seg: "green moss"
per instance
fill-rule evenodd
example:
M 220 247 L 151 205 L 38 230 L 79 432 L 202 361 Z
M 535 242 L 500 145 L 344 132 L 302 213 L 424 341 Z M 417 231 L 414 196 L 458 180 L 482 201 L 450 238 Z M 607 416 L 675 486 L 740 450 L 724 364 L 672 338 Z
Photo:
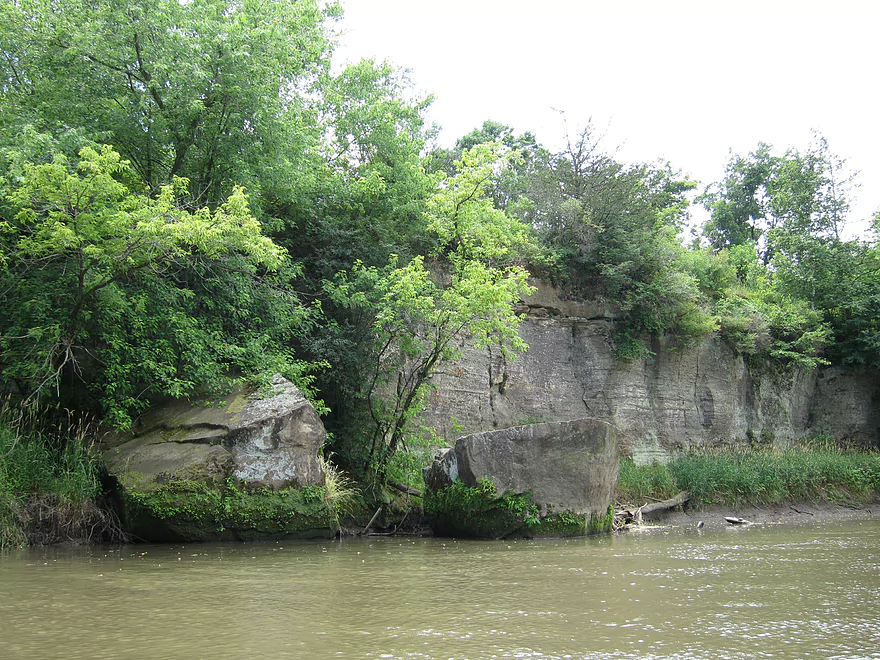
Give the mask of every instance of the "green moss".
M 613 512 L 587 520 L 587 516 L 569 511 L 549 511 L 542 516 L 530 493 L 518 493 L 506 492 L 499 496 L 495 486 L 489 479 L 480 479 L 475 487 L 470 487 L 459 480 L 438 491 L 429 491 L 425 494 L 424 513 L 437 535 L 480 538 L 537 537 L 569 537 L 610 532 Z
M 488 480 L 483 480 L 473 489 L 459 480 L 439 491 L 430 491 L 425 495 L 424 512 L 435 532 L 441 535 L 486 538 L 497 538 L 514 535 L 526 527 L 526 504 L 521 498 L 515 499 L 510 498 L 504 499 L 498 497 L 494 484 Z
M 126 523 L 137 537 L 152 541 L 175 540 L 201 541 L 231 539 L 266 539 L 294 537 L 332 536 L 338 528 L 336 513 L 332 505 L 325 500 L 323 488 L 312 486 L 301 489 L 290 488 L 278 491 L 270 489 L 244 489 L 231 480 L 218 488 L 197 482 L 181 480 L 168 483 L 149 493 L 124 492 L 123 498 Z
M 554 512 L 548 510 L 548 514 L 530 527 L 530 535 L 541 537 L 573 537 L 582 536 L 587 533 L 587 516 L 569 511 Z
M 598 515 L 591 515 L 589 523 L 587 525 L 587 535 L 593 535 L 606 534 L 612 531 L 614 519 L 614 514 L 613 505 L 609 505 L 606 514 L 600 516 Z

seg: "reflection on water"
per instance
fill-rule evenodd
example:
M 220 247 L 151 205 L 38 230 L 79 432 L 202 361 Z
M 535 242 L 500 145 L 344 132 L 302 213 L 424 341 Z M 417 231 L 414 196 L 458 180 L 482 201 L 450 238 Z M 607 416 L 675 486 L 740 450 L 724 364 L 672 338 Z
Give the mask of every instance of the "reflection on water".
M 179 658 L 184 659 L 269 658 L 658 658 L 880 658 L 880 618 L 875 611 L 880 594 L 880 522 L 867 521 L 801 528 L 761 527 L 667 534 L 662 531 L 597 539 L 502 542 L 469 542 L 433 539 L 370 538 L 318 543 L 304 542 L 228 545 L 134 546 L 112 549 L 50 549 L 0 555 L 0 658 Z

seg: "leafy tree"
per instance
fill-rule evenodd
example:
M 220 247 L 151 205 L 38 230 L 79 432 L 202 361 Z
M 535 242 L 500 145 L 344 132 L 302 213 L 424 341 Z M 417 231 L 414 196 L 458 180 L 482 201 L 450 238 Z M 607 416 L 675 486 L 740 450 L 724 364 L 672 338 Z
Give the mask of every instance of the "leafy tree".
M 833 331 L 833 342 L 829 341 L 828 355 L 844 363 L 859 364 L 880 367 L 880 255 L 876 244 L 856 240 L 844 241 L 835 238 L 796 234 L 787 236 L 775 260 L 775 287 L 804 302 L 821 315 Z
M 440 177 L 437 188 L 429 203 L 429 230 L 437 237 L 438 249 L 435 262 L 430 269 L 421 255 L 400 266 L 396 256 L 383 268 L 358 264 L 326 286 L 337 303 L 360 311 L 365 322 L 363 348 L 369 357 L 369 375 L 355 395 L 363 404 L 372 423 L 365 433 L 363 470 L 374 470 L 380 482 L 384 481 L 389 461 L 418 430 L 412 425 L 423 410 L 432 375 L 442 363 L 460 354 L 460 344 L 467 340 L 479 348 L 497 344 L 508 357 L 526 348 L 517 331 L 519 322 L 513 305 L 530 290 L 526 271 L 514 263 L 519 249 L 528 246 L 527 231 L 493 207 L 485 192 L 489 173 L 493 167 L 499 167 L 497 145 L 479 145 L 464 153 L 455 177 Z
M 804 154 L 790 148 L 783 156 L 772 156 L 771 146 L 763 143 L 746 157 L 736 155 L 731 157 L 722 182 L 708 187 L 700 199 L 712 216 L 704 228 L 704 235 L 715 250 L 748 243 L 758 246 L 764 264 L 770 263 L 776 251 L 784 248 L 785 241 L 793 235 L 810 235 L 837 239 L 848 208 L 847 195 L 853 178 L 844 174 L 844 161 L 831 154 L 826 140 L 817 135 L 812 145 Z
M 561 269 L 557 274 L 587 295 L 605 296 L 620 305 L 621 315 L 616 326 L 618 355 L 626 357 L 642 356 L 648 352 L 641 337 L 671 332 L 684 341 L 710 333 L 714 326 L 704 307 L 696 282 L 682 262 L 683 249 L 677 237 L 687 217 L 688 201 L 685 194 L 695 185 L 671 170 L 670 166 L 625 165 L 603 150 L 589 126 L 554 159 L 557 192 L 545 202 L 546 213 L 535 228 L 553 252 Z
M 430 100 L 413 95 L 407 76 L 387 64 L 365 60 L 319 80 L 319 96 L 314 100 L 321 125 L 321 141 L 310 155 L 310 166 L 289 180 L 289 185 L 275 186 L 273 198 L 264 208 L 275 218 L 273 236 L 304 269 L 298 285 L 305 295 L 320 297 L 324 320 L 305 336 L 295 340 L 297 353 L 317 361 L 328 361 L 333 367 L 319 375 L 319 385 L 333 412 L 325 422 L 330 430 L 341 432 L 347 421 L 364 412 L 356 407 L 354 393 L 360 391 L 370 359 L 362 344 L 369 325 L 361 311 L 322 294 L 323 281 L 332 280 L 339 271 L 350 271 L 356 263 L 379 267 L 386 265 L 391 254 L 398 254 L 402 263 L 429 250 L 433 240 L 426 231 L 425 207 L 435 188 L 435 180 L 427 174 L 419 157 L 430 134 L 423 115 Z
M 23 165 L 24 178 L 7 197 L 7 203 L 19 210 L 2 222 L 3 269 L 0 273 L 0 302 L 5 310 L 0 327 L 2 380 L 28 397 L 54 392 L 69 402 L 85 387 L 101 401 L 112 422 L 122 425 L 154 395 L 190 396 L 228 384 L 237 372 L 248 374 L 280 370 L 294 376 L 305 365 L 295 363 L 279 341 L 285 332 L 294 332 L 307 314 L 284 284 L 291 274 L 283 250 L 263 235 L 240 188 L 215 210 L 183 208 L 177 201 L 186 190 L 185 179 L 163 187 L 154 198 L 134 192 L 123 181 L 131 175 L 129 164 L 107 145 L 98 150 L 84 147 L 76 164 L 59 154 L 49 163 Z
M 313 0 L 192 0 L 155 0 L 85 3 L 74 0 L 21 0 L 4 4 L 0 14 L 2 33 L 2 104 L 12 111 L 4 117 L 7 141 L 24 125 L 30 123 L 47 133 L 66 126 L 85 130 L 91 138 L 111 143 L 132 165 L 132 169 L 153 193 L 179 176 L 190 179 L 190 194 L 203 203 L 218 204 L 239 184 L 256 191 L 262 175 L 292 159 L 306 132 L 290 130 L 304 123 L 302 88 L 310 86 L 327 65 L 331 43 L 325 20 L 338 14 L 338 7 Z
M 386 64 L 367 60 L 347 67 L 338 75 L 323 77 L 320 82 L 319 117 L 324 129 L 324 135 L 309 175 L 309 190 L 294 195 L 285 189 L 277 191 L 273 215 L 279 219 L 278 239 L 305 265 L 307 274 L 319 288 L 320 282 L 349 267 L 358 259 L 373 265 L 385 264 L 391 253 L 409 254 L 424 241 L 423 205 L 433 190 L 433 182 L 421 166 L 419 157 L 428 137 L 423 115 L 431 99 L 408 98 L 409 82 L 401 72 Z
M 326 148 L 328 159 L 332 166 L 346 172 L 376 171 L 387 180 L 398 174 L 394 169 L 406 163 L 413 166 L 413 158 L 424 147 L 426 136 L 423 115 L 433 98 L 409 98 L 411 84 L 405 74 L 388 63 L 364 60 L 347 66 L 336 76 L 325 78 L 321 84 L 323 123 L 333 132 Z
M 876 331 L 878 314 L 875 291 L 879 280 L 872 246 L 861 241 L 843 241 L 840 237 L 849 207 L 848 194 L 854 178 L 845 173 L 845 162 L 831 153 L 826 141 L 818 135 L 806 151 L 789 150 L 782 156 L 773 156 L 768 145 L 762 145 L 746 158 L 733 156 L 722 183 L 709 188 L 701 199 L 713 215 L 703 232 L 714 248 L 737 256 L 736 270 L 743 289 L 722 301 L 718 307 L 723 333 L 731 329 L 734 335 L 756 323 L 743 320 L 760 318 L 766 329 L 767 341 L 756 341 L 770 356 L 810 367 L 827 361 L 824 354 L 845 362 L 877 364 Z
M 717 250 L 749 243 L 756 245 L 763 232 L 768 211 L 766 207 L 766 194 L 775 160 L 770 154 L 770 146 L 760 142 L 757 149 L 746 157 L 737 155 L 731 156 L 725 169 L 725 178 L 720 184 L 708 187 L 700 198 L 701 203 L 711 212 L 710 220 L 703 226 L 704 234 L 713 248 Z
M 529 290 L 526 273 L 517 269 L 505 272 L 475 261 L 462 262 L 445 277 L 427 270 L 423 257 L 417 256 L 401 267 L 394 259 L 383 269 L 356 265 L 350 274 L 342 274 L 330 288 L 337 302 L 367 311 L 372 322 L 369 344 L 372 362 L 360 396 L 372 423 L 367 431 L 363 471 L 374 469 L 382 482 L 388 462 L 398 450 L 407 448 L 407 438 L 419 430 L 412 425 L 424 409 L 432 375 L 441 364 L 460 355 L 460 343 L 468 338 L 477 348 L 499 344 L 506 355 L 527 348 L 517 333 L 518 319 L 513 310 L 514 303 Z
M 507 166 L 494 170 L 487 190 L 495 206 L 527 224 L 531 224 L 531 215 L 541 215 L 541 208 L 534 202 L 541 197 L 539 189 L 549 184 L 552 177 L 552 154 L 539 144 L 533 134 L 528 132 L 516 136 L 512 127 L 487 119 L 482 125 L 456 141 L 455 147 L 451 149 L 436 149 L 430 155 L 428 162 L 430 169 L 444 172 L 449 176 L 455 175 L 464 153 L 481 144 L 496 143 L 505 154 Z
M 431 153 L 432 166 L 436 170 L 443 171 L 450 176 L 456 174 L 456 162 L 460 160 L 463 153 L 467 150 L 481 144 L 490 143 L 499 143 L 511 149 L 516 148 L 512 127 L 492 120 L 487 120 L 479 127 L 474 129 L 469 133 L 457 140 L 455 145 L 452 149 L 438 148 Z
M 528 227 L 497 208 L 490 196 L 493 179 L 498 173 L 508 168 L 511 153 L 497 142 L 480 144 L 464 151 L 456 166 L 457 173 L 451 177 L 439 176 L 438 191 L 428 202 L 428 229 L 437 239 L 436 253 L 453 262 L 476 260 L 492 265 L 523 264 L 534 259 L 537 253 Z

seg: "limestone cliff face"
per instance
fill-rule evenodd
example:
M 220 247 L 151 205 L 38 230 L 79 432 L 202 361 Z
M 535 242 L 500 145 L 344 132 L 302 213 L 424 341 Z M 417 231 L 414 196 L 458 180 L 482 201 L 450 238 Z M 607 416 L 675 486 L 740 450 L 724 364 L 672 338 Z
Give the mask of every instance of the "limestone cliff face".
M 531 349 L 509 362 L 490 350 L 464 349 L 464 356 L 437 374 L 425 421 L 450 442 L 463 434 L 537 422 L 570 420 L 590 417 L 610 422 L 619 429 L 624 451 L 641 463 L 665 458 L 676 449 L 747 441 L 782 443 L 820 432 L 876 446 L 880 424 L 880 378 L 872 372 L 831 368 L 809 371 L 743 358 L 717 337 L 708 337 L 697 346 L 679 350 L 662 341 L 651 348 L 656 355 L 646 360 L 616 361 L 610 337 L 612 312 L 600 304 L 562 300 L 545 284 L 527 302 L 528 314 L 520 333 Z

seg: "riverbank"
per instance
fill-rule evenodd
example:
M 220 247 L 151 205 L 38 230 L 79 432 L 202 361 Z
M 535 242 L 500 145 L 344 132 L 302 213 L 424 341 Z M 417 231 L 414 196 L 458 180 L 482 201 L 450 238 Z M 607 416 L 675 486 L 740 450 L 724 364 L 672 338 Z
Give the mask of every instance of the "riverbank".
M 747 526 L 806 526 L 858 520 L 880 521 L 880 499 L 861 505 L 855 505 L 826 502 L 814 502 L 778 503 L 770 505 L 717 505 L 703 508 L 687 507 L 657 513 L 645 519 L 642 525 L 630 525 L 621 529 L 618 533 L 629 533 L 683 531 L 702 529 L 709 530 L 725 528 L 738 529 Z M 746 525 L 733 525 L 727 521 L 728 516 L 747 521 Z
M 92 446 L 96 425 L 90 420 L 73 416 L 70 412 L 55 408 L 32 407 L 19 410 L 4 404 L 0 409 L 0 549 L 63 543 L 119 542 L 126 538 L 113 511 L 107 505 L 100 461 Z
M 615 508 L 634 511 L 648 502 L 668 499 L 685 490 L 691 495 L 687 506 L 646 516 L 640 530 L 666 529 L 717 528 L 730 526 L 725 517 L 737 517 L 761 525 L 821 524 L 828 521 L 880 519 L 880 455 L 878 451 L 838 446 L 826 438 L 813 438 L 788 449 L 732 447 L 683 454 L 668 463 L 638 466 L 628 459 L 621 461 Z M 122 530 L 109 500 L 100 457 L 90 446 L 94 431 L 88 424 L 63 418 L 55 419 L 44 411 L 22 424 L 20 419 L 9 419 L 0 409 L 0 548 L 68 542 L 114 541 L 122 539 L 129 530 Z M 356 496 L 356 486 L 324 469 L 328 477 L 324 492 L 353 500 L 333 520 L 339 532 L 351 529 L 362 535 L 366 529 L 399 535 L 422 532 L 421 500 L 407 491 L 401 500 L 364 501 Z M 215 506 L 197 518 L 214 530 L 221 520 Z M 301 512 L 288 511 L 286 515 L 298 516 Z M 239 494 L 234 483 L 226 486 Z
M 738 507 L 769 507 L 796 502 L 831 502 L 857 506 L 877 500 L 880 495 L 880 452 L 873 449 L 840 446 L 828 437 L 808 438 L 796 445 L 782 448 L 769 447 L 727 446 L 720 448 L 708 448 L 680 454 L 668 462 L 637 466 L 632 460 L 622 459 L 616 494 L 617 508 L 639 507 L 647 501 L 666 501 L 684 490 L 689 494 L 688 506 L 698 510 L 718 506 L 730 509 Z

